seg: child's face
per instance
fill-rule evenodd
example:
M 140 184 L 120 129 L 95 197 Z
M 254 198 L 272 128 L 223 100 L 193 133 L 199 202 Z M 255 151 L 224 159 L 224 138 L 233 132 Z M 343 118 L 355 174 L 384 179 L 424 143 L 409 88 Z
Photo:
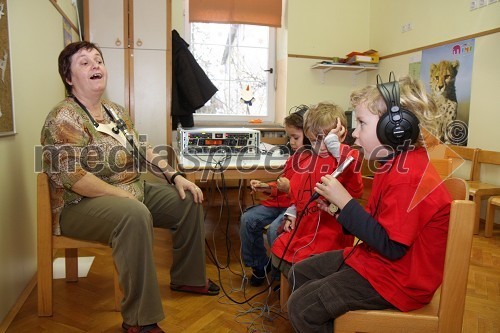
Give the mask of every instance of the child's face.
M 294 151 L 298 149 L 303 146 L 303 142 L 304 138 L 303 130 L 294 126 L 285 125 L 285 131 L 287 135 L 289 138 L 290 145 L 293 151 Z
M 363 150 L 365 159 L 371 160 L 387 156 L 389 153 L 387 149 L 383 147 L 376 134 L 377 124 L 380 117 L 369 111 L 364 104 L 360 104 L 355 109 L 356 118 L 357 122 L 357 126 L 352 134 L 355 139 L 355 144 L 361 146 Z
M 316 136 L 308 137 L 311 143 L 312 148 L 314 153 L 319 156 L 322 157 L 326 157 L 330 155 L 330 154 L 327 149 L 325 142 L 324 143 L 325 134 L 321 133 Z

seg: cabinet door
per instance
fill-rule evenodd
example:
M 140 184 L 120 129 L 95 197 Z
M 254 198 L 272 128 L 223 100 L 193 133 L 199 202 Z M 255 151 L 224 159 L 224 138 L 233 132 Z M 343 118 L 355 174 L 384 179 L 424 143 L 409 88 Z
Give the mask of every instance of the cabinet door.
M 104 47 L 100 49 L 103 54 L 105 64 L 108 74 L 108 78 L 107 85 L 104 97 L 109 100 L 127 108 L 129 107 L 128 98 L 128 84 L 126 84 L 125 73 L 125 54 L 129 51 L 125 49 L 110 48 Z
M 133 28 L 134 44 L 132 47 L 136 49 L 147 49 L 166 50 L 167 32 L 166 24 L 167 24 L 167 0 L 133 0 Z
M 134 114 L 135 124 L 138 130 L 142 134 L 146 134 L 148 138 L 148 142 L 154 146 L 159 145 L 163 145 L 167 142 L 166 133 L 166 109 L 167 105 L 166 86 L 166 51 L 162 50 L 141 50 L 135 49 L 133 57 L 134 61 Z
M 88 0 L 89 4 L 89 41 L 96 43 L 101 47 L 126 48 L 128 43 L 126 35 L 128 29 L 125 29 L 124 24 L 124 11 L 123 0 Z

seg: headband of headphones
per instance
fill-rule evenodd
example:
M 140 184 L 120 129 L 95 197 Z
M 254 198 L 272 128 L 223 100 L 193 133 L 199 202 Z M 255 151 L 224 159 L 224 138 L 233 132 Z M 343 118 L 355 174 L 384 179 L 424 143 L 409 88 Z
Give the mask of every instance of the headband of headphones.
M 307 112 L 309 108 L 307 105 L 302 104 L 297 106 L 296 106 L 290 109 L 290 114 L 296 114 L 302 117 L 303 119 L 305 112 Z
M 377 75 L 377 87 L 383 98 L 387 106 L 387 110 L 395 112 L 397 110 L 394 108 L 400 108 L 400 91 L 398 82 L 395 79 L 394 73 L 390 71 L 389 81 L 385 83 L 382 82 L 380 75 Z

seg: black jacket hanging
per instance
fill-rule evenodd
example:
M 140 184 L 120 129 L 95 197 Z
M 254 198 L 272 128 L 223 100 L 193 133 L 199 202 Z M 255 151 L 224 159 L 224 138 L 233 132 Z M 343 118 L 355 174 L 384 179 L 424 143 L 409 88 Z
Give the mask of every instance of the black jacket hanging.
M 172 129 L 176 129 L 179 121 L 183 127 L 194 127 L 193 113 L 204 105 L 218 90 L 208 77 L 204 71 L 196 61 L 194 57 L 188 48 L 189 44 L 182 39 L 176 30 L 172 30 L 172 68 L 173 72 L 172 83 Z

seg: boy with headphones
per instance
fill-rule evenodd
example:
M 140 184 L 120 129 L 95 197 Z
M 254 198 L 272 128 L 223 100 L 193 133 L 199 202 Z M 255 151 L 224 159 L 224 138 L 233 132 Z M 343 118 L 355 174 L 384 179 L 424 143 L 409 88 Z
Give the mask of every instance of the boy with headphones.
M 261 192 L 269 196 L 259 204 L 247 208 L 240 218 L 240 226 L 241 252 L 245 265 L 252 267 L 252 275 L 250 279 L 250 285 L 255 286 L 259 286 L 263 284 L 266 278 L 266 272 L 270 272 L 271 266 L 264 243 L 262 235 L 264 227 L 268 226 L 267 233 L 267 239 L 270 247 L 277 236 L 277 229 L 283 217 L 283 214 L 290 204 L 290 198 L 288 194 L 290 187 L 290 180 L 295 175 L 298 161 L 305 147 L 310 145 L 309 140 L 304 136 L 303 127 L 303 117 L 308 108 L 307 106 L 301 105 L 296 112 L 292 112 L 285 118 L 284 123 L 285 131 L 289 139 L 287 144 L 291 155 L 286 162 L 282 173 L 275 182 L 262 182 L 258 180 L 251 180 L 250 185 L 253 192 Z
M 429 143 L 429 134 L 436 133 L 435 129 L 437 110 L 435 102 L 428 96 L 421 82 L 405 77 L 398 82 L 392 81 L 367 87 L 351 94 L 351 102 L 355 110 L 358 125 L 353 133 L 355 143 L 362 148 L 366 159 L 379 161 L 380 166 L 374 177 L 373 188 L 365 211 L 352 197 L 339 181 L 329 176 L 324 176 L 314 189 L 328 202 L 317 204 L 325 211 L 329 202 L 339 207 L 338 220 L 344 231 L 352 234 L 362 241 L 359 245 L 342 250 L 327 252 L 302 261 L 295 266 L 295 282 L 298 287 L 288 301 L 289 318 L 296 332 L 332 332 L 334 319 L 349 310 L 395 308 L 405 312 L 422 307 L 429 302 L 442 281 L 451 197 L 433 168 L 427 169 L 429 161 L 424 142 Z M 421 133 L 420 128 L 424 128 L 426 133 Z
M 290 186 L 291 206 L 286 210 L 283 226 L 283 230 L 271 247 L 273 266 L 278 267 L 286 276 L 292 265 L 304 259 L 316 254 L 335 249 L 342 249 L 353 244 L 354 239 L 353 235 L 342 233 L 342 227 L 336 221 L 335 217 L 318 209 L 313 197 L 315 184 L 325 175 L 334 172 L 341 163 L 351 157 L 355 160 L 339 175 L 338 179 L 353 197 L 361 196 L 363 189 L 361 174 L 357 170 L 359 155 L 358 151 L 340 142 L 345 138 L 347 122 L 344 110 L 336 104 L 323 102 L 311 107 L 304 117 L 304 132 L 311 142 L 313 153 L 300 164 L 301 172 L 292 179 Z M 291 281 L 291 287 L 295 286 Z

